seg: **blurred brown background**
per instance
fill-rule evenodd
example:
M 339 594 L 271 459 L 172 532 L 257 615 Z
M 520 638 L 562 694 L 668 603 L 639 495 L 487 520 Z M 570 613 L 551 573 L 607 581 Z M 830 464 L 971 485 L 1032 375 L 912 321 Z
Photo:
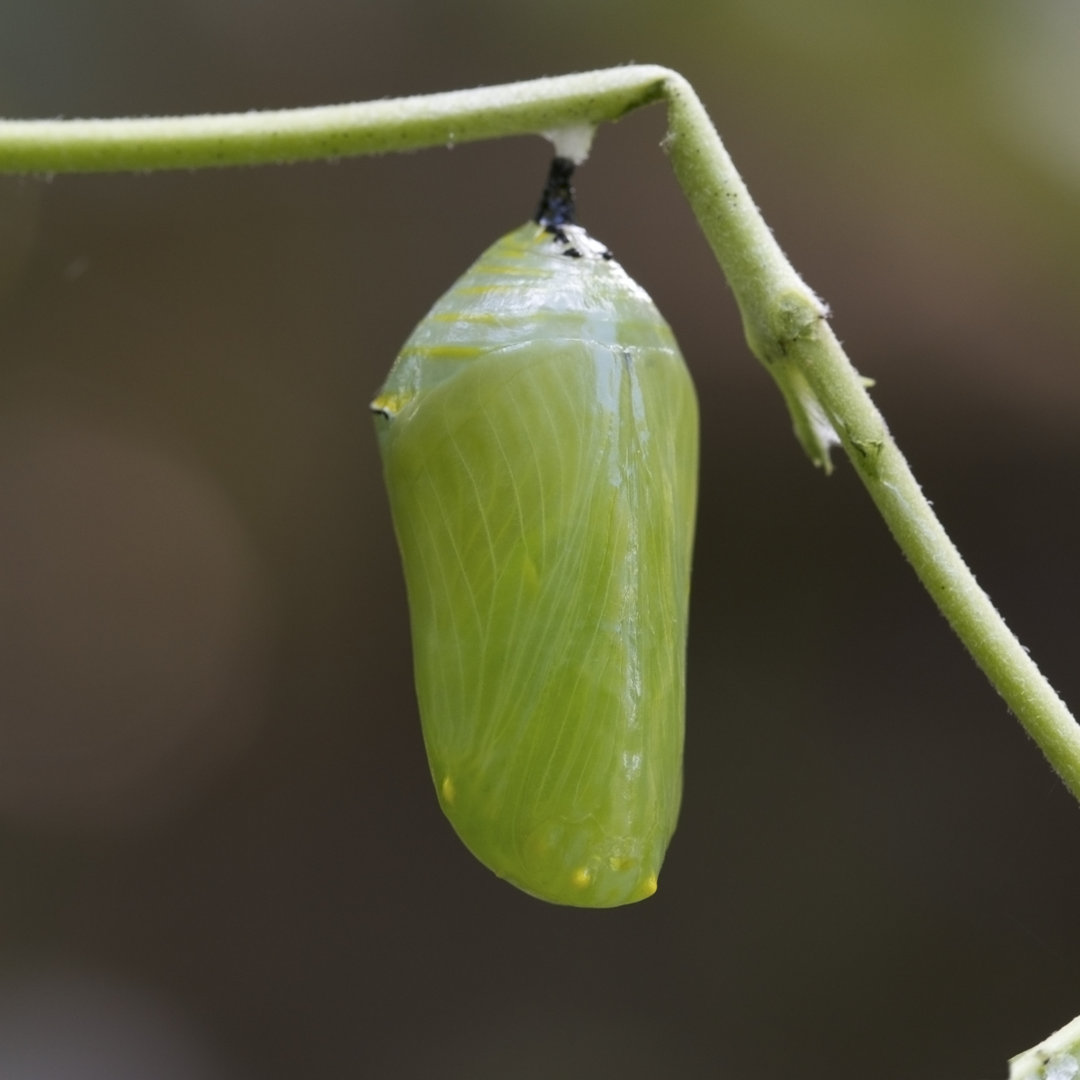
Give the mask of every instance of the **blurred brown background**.
M 659 150 L 663 113 L 654 107 L 602 131 L 578 186 L 582 219 L 659 302 L 696 375 L 703 409 L 703 490 L 693 599 L 685 807 L 656 898 L 629 909 L 592 913 L 544 906 L 492 878 L 456 841 L 431 792 L 413 697 L 403 590 L 366 405 L 414 322 L 485 246 L 531 213 L 550 151 L 536 138 L 332 164 L 153 176 L 0 178 L 0 1075 L 4 1080 L 273 1078 L 838 1077 L 985 1079 L 1005 1075 L 1005 1060 L 1080 1011 L 1080 812 L 931 607 L 845 463 L 827 480 L 801 457 L 778 394 L 741 343 L 735 308 Z M 834 308 L 836 325 L 945 522 L 1016 630 L 1069 701 L 1080 704 L 1080 505 L 1080 123 L 1080 8 L 1051 0 L 626 1 L 242 0 L 6 0 L 0 15 L 0 113 L 29 117 L 174 113 L 315 104 L 439 90 L 639 61 L 667 63 L 691 78 L 794 264 Z

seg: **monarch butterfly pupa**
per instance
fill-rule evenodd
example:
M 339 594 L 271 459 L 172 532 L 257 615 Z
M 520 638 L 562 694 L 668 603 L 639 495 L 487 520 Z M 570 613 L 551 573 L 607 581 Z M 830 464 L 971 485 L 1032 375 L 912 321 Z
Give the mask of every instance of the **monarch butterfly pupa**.
M 372 406 L 409 599 L 417 692 L 430 767 L 441 807 L 466 845 L 492 871 L 534 896 L 556 903 L 590 907 L 618 906 L 651 896 L 678 813 L 682 782 L 685 646 L 697 475 L 697 405 L 692 383 L 671 332 L 648 296 L 573 219 L 569 161 L 556 157 L 537 218 L 494 244 L 434 306 L 407 341 Z

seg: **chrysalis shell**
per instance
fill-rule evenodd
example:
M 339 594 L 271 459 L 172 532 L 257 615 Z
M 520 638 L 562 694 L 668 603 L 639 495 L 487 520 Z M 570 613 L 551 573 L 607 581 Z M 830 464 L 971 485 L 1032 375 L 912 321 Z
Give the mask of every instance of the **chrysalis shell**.
M 685 645 L 697 474 L 697 405 L 692 383 L 671 331 L 648 296 L 584 230 L 571 225 L 552 230 L 531 222 L 500 240 L 439 300 L 409 338 L 372 406 L 409 597 L 417 694 L 430 766 L 440 804 L 464 843 L 494 872 L 534 896 L 560 904 L 607 908 L 651 896 L 679 811 L 683 746 Z

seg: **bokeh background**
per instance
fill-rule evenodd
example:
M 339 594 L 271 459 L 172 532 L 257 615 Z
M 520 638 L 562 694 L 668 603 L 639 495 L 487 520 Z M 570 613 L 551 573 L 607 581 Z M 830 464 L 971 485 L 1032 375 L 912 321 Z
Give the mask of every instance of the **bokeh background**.
M 694 577 L 685 804 L 657 897 L 628 909 L 593 913 L 546 906 L 501 883 L 468 856 L 440 815 L 427 772 L 411 685 L 406 604 L 366 405 L 414 322 L 485 246 L 531 213 L 550 153 L 538 137 L 333 164 L 167 175 L 0 179 L 0 1075 L 5 1080 L 297 1078 L 873 1077 L 984 1080 L 1005 1075 L 1005 1061 L 1080 1011 L 1080 812 L 929 604 L 845 462 L 827 479 L 802 457 L 776 389 L 742 344 L 735 308 L 659 149 L 664 114 L 654 107 L 603 130 L 578 185 L 581 218 L 651 292 L 674 327 L 698 382 L 703 414 L 702 500 Z M 1012 624 L 1068 700 L 1080 703 L 1080 302 L 1080 7 L 1065 0 L 575 0 L 289 0 L 6 0 L 0 12 L 0 114 L 25 117 L 175 113 L 316 104 L 448 89 L 645 60 L 675 66 L 695 84 L 783 246 L 835 312 L 835 324 L 942 517 Z

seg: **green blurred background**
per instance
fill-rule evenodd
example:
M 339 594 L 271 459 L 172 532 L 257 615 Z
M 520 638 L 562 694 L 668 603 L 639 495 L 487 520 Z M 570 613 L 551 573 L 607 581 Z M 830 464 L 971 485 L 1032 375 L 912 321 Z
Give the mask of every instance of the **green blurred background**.
M 497 881 L 467 854 L 439 813 L 427 772 L 411 684 L 406 606 L 366 403 L 413 325 L 483 248 L 532 212 L 550 151 L 537 137 L 332 164 L 169 175 L 0 179 L 0 1076 L 7 1080 L 270 1078 L 839 1077 L 991 1080 L 1016 1053 L 1080 1011 L 1080 813 L 922 593 L 845 462 L 827 480 L 800 455 L 778 394 L 742 344 L 735 308 L 658 147 L 664 115 L 655 107 L 602 130 L 578 185 L 581 219 L 653 295 L 678 334 L 699 388 L 703 414 L 703 483 L 693 591 L 685 806 L 656 898 L 629 909 L 593 913 L 546 906 Z M 176 113 L 317 104 L 456 88 L 637 61 L 670 64 L 693 81 L 786 251 L 835 312 L 835 324 L 943 519 L 1014 627 L 1067 699 L 1079 703 L 1080 401 L 1080 6 L 1063 0 L 621 0 L 480 1 L 6 0 L 0 13 L 0 114 L 24 117 Z

